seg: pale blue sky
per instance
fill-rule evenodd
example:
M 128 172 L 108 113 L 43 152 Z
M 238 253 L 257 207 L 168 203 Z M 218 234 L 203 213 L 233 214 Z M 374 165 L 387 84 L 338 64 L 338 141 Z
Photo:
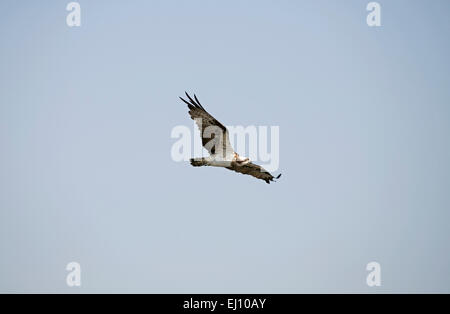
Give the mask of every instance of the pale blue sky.
M 382 7 L 382 28 L 369 28 L 366 24 L 366 1 L 81 1 L 82 27 L 73 29 L 65 25 L 67 1 L 6 1 L 0 1 L 0 148 L 0 292 L 294 293 L 305 292 L 450 292 L 449 197 L 450 169 L 450 61 L 450 1 L 379 1 Z M 280 129 L 280 170 L 284 176 L 274 185 L 220 169 L 194 168 L 186 163 L 174 163 L 170 157 L 172 127 L 191 124 L 185 105 L 178 100 L 185 90 L 196 93 L 210 112 L 226 125 L 278 125 Z M 366 284 L 366 263 L 377 260 L 382 266 L 382 288 L 369 288 Z M 78 261 L 82 269 L 82 287 L 69 289 L 66 284 L 66 263 Z

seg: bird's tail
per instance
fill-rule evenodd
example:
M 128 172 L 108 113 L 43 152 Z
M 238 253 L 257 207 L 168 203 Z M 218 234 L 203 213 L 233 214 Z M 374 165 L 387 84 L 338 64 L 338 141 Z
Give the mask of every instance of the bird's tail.
M 207 162 L 205 158 L 192 158 L 194 159 L 190 159 L 190 161 L 191 165 L 195 167 L 206 166 L 207 164 Z

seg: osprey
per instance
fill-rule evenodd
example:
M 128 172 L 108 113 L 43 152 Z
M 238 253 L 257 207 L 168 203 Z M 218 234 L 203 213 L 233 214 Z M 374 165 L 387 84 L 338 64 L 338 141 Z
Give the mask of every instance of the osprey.
M 190 116 L 196 123 L 199 128 L 203 147 L 208 150 L 210 156 L 206 158 L 196 158 L 190 159 L 191 165 L 195 167 L 206 166 L 222 167 L 240 173 L 249 175 L 263 180 L 268 184 L 275 179 L 280 178 L 281 174 L 276 177 L 272 175 L 262 167 L 253 163 L 247 158 L 239 156 L 230 145 L 228 129 L 206 111 L 200 103 L 195 94 L 193 99 L 185 92 L 189 102 L 181 97 L 179 98 L 188 106 Z

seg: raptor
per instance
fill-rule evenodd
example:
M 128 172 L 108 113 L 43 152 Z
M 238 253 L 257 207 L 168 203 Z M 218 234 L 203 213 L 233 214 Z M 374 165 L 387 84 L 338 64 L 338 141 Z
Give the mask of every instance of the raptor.
M 193 98 L 186 92 L 187 100 L 180 98 L 189 107 L 189 115 L 196 123 L 200 131 L 203 147 L 209 152 L 210 156 L 206 158 L 196 158 L 190 159 L 191 165 L 195 167 L 206 166 L 221 167 L 243 174 L 250 175 L 258 179 L 264 180 L 268 184 L 276 179 L 280 178 L 281 174 L 275 177 L 262 167 L 252 162 L 249 158 L 243 157 L 235 152 L 231 145 L 227 128 L 206 111 L 199 101 L 195 93 Z

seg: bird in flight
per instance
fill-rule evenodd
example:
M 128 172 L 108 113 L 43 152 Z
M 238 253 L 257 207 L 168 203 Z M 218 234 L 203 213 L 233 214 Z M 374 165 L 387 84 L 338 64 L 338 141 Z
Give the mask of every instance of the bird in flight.
M 203 146 L 209 152 L 210 156 L 206 158 L 196 158 L 190 159 L 191 165 L 195 167 L 206 166 L 222 167 L 240 173 L 249 175 L 262 180 L 269 184 L 276 179 L 280 178 L 281 174 L 275 177 L 262 167 L 251 162 L 249 158 L 242 157 L 237 154 L 232 147 L 229 138 L 229 133 L 225 126 L 208 113 L 200 103 L 195 94 L 193 99 L 185 92 L 189 102 L 181 97 L 179 98 L 188 106 L 190 116 L 196 123 L 199 128 Z

